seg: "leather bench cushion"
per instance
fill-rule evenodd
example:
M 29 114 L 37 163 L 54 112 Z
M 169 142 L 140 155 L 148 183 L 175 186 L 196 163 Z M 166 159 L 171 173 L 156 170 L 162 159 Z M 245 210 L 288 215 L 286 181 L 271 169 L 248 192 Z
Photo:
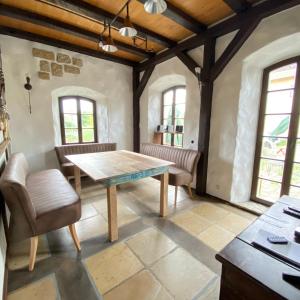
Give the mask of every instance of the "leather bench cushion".
M 63 163 L 61 166 L 61 170 L 66 177 L 69 177 L 74 176 L 74 164 L 69 162 L 70 163 Z
M 169 171 L 169 184 L 175 186 L 187 185 L 192 182 L 192 175 L 188 172 L 182 169 L 172 166 L 170 166 Z M 160 177 L 158 176 L 156 176 L 153 178 L 160 179 Z
M 65 156 L 70 155 L 76 154 L 91 153 L 99 152 L 114 151 L 116 150 L 116 143 L 89 143 L 87 144 L 80 144 L 70 145 L 56 146 L 55 149 L 59 162 L 61 165 L 69 162 L 66 158 Z
M 80 198 L 60 171 L 55 169 L 51 169 L 31 174 L 27 177 L 26 186 L 28 193 L 36 212 L 36 234 L 39 234 L 53 230 L 72 224 L 79 220 L 81 216 L 81 209 Z

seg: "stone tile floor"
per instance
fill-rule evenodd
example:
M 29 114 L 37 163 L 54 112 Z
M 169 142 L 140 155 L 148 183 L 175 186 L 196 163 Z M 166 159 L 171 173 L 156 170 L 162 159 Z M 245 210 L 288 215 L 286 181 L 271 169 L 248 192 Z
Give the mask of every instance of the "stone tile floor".
M 253 221 L 257 216 L 220 202 L 206 198 L 197 197 L 193 200 L 189 199 L 187 191 L 179 187 L 177 207 L 173 206 L 174 188 L 169 186 L 169 215 L 165 218 L 159 218 L 159 182 L 150 178 L 133 183 L 125 184 L 118 187 L 118 205 L 119 241 L 111 244 L 107 240 L 107 213 L 105 188 L 88 180 L 83 180 L 82 203 L 82 219 L 75 225 L 82 245 L 81 254 L 77 253 L 67 229 L 64 228 L 40 237 L 39 242 L 37 261 L 34 272 L 29 273 L 27 269 L 29 246 L 29 242 L 22 242 L 10 246 L 8 263 L 9 269 L 8 286 L 9 294 L 8 299 L 29 299 L 33 300 L 40 299 L 117 299 L 127 300 L 142 299 L 153 300 L 176 299 L 188 299 L 209 300 L 218 299 L 221 267 L 213 256 Z

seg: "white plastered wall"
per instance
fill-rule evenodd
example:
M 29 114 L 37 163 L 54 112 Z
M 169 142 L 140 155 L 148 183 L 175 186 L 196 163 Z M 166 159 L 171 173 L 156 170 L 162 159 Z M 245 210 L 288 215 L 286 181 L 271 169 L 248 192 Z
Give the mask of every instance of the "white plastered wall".
M 207 192 L 222 199 L 234 202 L 240 202 L 249 200 L 251 187 L 254 152 L 255 147 L 258 113 L 258 108 L 260 97 L 262 72 L 265 67 L 283 59 L 296 55 L 300 55 L 299 36 L 294 34 L 300 32 L 300 5 L 263 20 L 222 72 L 215 82 L 214 89 L 212 111 L 208 168 Z M 234 34 L 230 34 L 217 40 L 217 53 L 221 52 L 232 38 Z
M 60 142 L 57 123 L 52 120 L 56 118 L 58 108 L 53 101 L 58 97 L 70 92 L 96 100 L 98 105 L 97 112 L 99 117 L 98 124 L 100 142 L 105 141 L 117 142 L 119 149 L 132 149 L 132 72 L 130 67 L 64 50 L 37 43 L 0 35 L 0 42 L 6 85 L 6 96 L 8 108 L 11 117 L 10 128 L 13 152 L 24 152 L 29 162 L 31 170 L 39 170 L 57 166 L 57 161 L 53 150 L 54 146 Z M 83 59 L 83 65 L 80 75 L 66 74 L 62 77 L 51 77 L 51 80 L 40 80 L 37 76 L 39 65 L 39 59 L 32 57 L 32 47 L 65 53 Z M 31 93 L 32 111 L 30 116 L 28 109 L 28 97 L 27 92 L 24 88 L 26 72 L 30 75 L 33 88 Z

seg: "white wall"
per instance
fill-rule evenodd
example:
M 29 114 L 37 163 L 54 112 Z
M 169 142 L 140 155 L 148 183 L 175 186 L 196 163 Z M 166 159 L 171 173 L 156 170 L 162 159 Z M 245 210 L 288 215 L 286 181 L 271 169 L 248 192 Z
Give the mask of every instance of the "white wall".
M 296 35 L 285 43 L 279 40 L 300 31 L 300 6 L 295 7 L 263 20 L 216 80 L 214 86 L 211 126 L 208 170 L 207 193 L 229 201 L 238 202 L 249 200 L 251 185 L 258 112 L 258 107 L 260 99 L 261 79 L 263 68 L 276 62 L 300 54 L 299 35 Z M 220 49 L 227 45 L 233 35 L 231 34 L 218 40 L 217 45 L 217 52 L 220 53 Z M 275 41 L 279 42 L 272 45 Z
M 53 114 L 52 109 L 57 110 L 52 100 L 69 90 L 83 96 L 95 98 L 100 108 L 100 117 L 98 122 L 100 142 L 106 141 L 117 142 L 119 149 L 132 149 L 132 73 L 130 67 L 107 61 L 28 41 L 0 35 L 0 42 L 6 85 L 6 96 L 8 109 L 11 118 L 10 125 L 10 132 L 12 140 L 12 152 L 23 151 L 28 159 L 32 170 L 38 170 L 57 166 L 57 162 L 53 148 L 58 143 L 57 132 L 53 124 Z M 37 77 L 39 59 L 32 57 L 32 47 L 63 53 L 82 58 L 83 64 L 80 75 L 66 74 L 62 77 L 53 77 L 49 80 L 42 80 Z M 31 93 L 32 111 L 30 116 L 28 109 L 28 99 L 27 92 L 24 88 L 26 72 L 30 75 L 33 88 Z M 72 87 L 77 87 L 75 91 Z
M 207 193 L 228 201 L 240 202 L 249 200 L 251 187 L 254 152 L 255 148 L 258 111 L 258 107 L 260 99 L 261 77 L 264 68 L 280 60 L 300 54 L 300 36 L 294 33 L 300 32 L 300 6 L 295 7 L 263 20 L 216 80 L 214 86 L 211 125 L 208 170 Z M 163 91 L 152 87 L 168 79 L 171 87 L 173 75 L 182 76 L 187 86 L 187 110 L 185 118 L 185 124 L 184 147 L 197 148 L 200 105 L 199 89 L 195 77 L 176 57 L 157 66 L 154 71 L 145 89 L 141 99 L 141 141 L 151 141 L 155 127 L 152 121 L 155 114 L 155 106 L 151 104 L 154 98 L 158 100 L 158 94 Z M 220 57 L 223 51 L 237 32 L 233 32 L 218 39 L 216 45 L 216 59 Z M 188 53 L 202 66 L 203 48 L 201 47 Z M 191 139 L 196 142 L 191 146 Z M 159 120 L 154 118 L 154 123 Z M 281 39 L 286 36 L 287 40 Z
M 183 143 L 185 148 L 197 149 L 200 107 L 200 92 L 196 78 L 177 57 L 156 66 L 154 71 L 141 97 L 141 119 L 140 123 L 141 137 L 141 142 L 152 142 L 154 131 L 156 130 L 156 126 L 161 123 L 161 95 L 164 90 L 176 85 L 186 85 L 186 108 L 184 124 L 184 138 Z M 200 60 L 202 59 L 198 50 L 195 55 Z

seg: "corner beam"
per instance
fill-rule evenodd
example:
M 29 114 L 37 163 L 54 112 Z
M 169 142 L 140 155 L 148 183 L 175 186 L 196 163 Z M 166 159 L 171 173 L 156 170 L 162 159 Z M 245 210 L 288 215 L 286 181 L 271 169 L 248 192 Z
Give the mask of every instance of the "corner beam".
M 201 74 L 202 87 L 201 90 L 201 100 L 200 115 L 199 126 L 198 151 L 202 153 L 197 167 L 197 175 L 196 190 L 197 194 L 202 195 L 206 193 L 207 174 L 208 162 L 209 145 L 210 131 L 210 126 L 211 114 L 213 91 L 213 84 L 215 83 L 211 79 L 210 73 L 211 69 L 214 64 L 215 60 L 215 49 L 216 39 L 212 38 L 206 41 L 204 45 L 204 49 L 203 66 Z
M 212 68 L 211 73 L 211 79 L 214 81 L 219 75 L 234 56 L 246 41 L 252 33 L 256 28 L 260 22 L 260 19 L 255 19 L 249 24 L 247 24 L 243 25 L 229 44 L 220 57 L 216 62 Z
M 184 63 L 189 70 L 196 76 L 195 69 L 196 67 L 200 67 L 197 62 L 194 61 L 187 53 L 183 52 L 179 52 L 176 54 L 179 59 L 180 60 Z
M 140 78 L 140 72 L 133 68 L 133 73 L 132 77 L 133 83 L 132 88 L 133 86 L 133 145 L 135 153 L 140 151 L 140 98 L 152 74 L 154 70 L 155 66 L 150 66 L 144 73 L 141 79 Z
M 207 39 L 204 44 L 204 50 L 203 67 L 201 73 L 201 80 L 202 84 L 201 93 L 201 102 L 200 113 L 199 128 L 198 151 L 202 153 L 197 168 L 197 177 L 196 190 L 197 194 L 202 195 L 206 194 L 208 159 L 209 149 L 210 131 L 211 111 L 212 107 L 213 89 L 214 81 L 224 69 L 258 25 L 261 19 L 257 18 L 247 25 L 243 25 L 224 51 L 220 58 L 215 63 L 215 48 L 216 38 Z M 176 55 L 187 67 L 195 76 L 195 69 L 198 65 L 187 53 L 181 52 L 177 52 Z

